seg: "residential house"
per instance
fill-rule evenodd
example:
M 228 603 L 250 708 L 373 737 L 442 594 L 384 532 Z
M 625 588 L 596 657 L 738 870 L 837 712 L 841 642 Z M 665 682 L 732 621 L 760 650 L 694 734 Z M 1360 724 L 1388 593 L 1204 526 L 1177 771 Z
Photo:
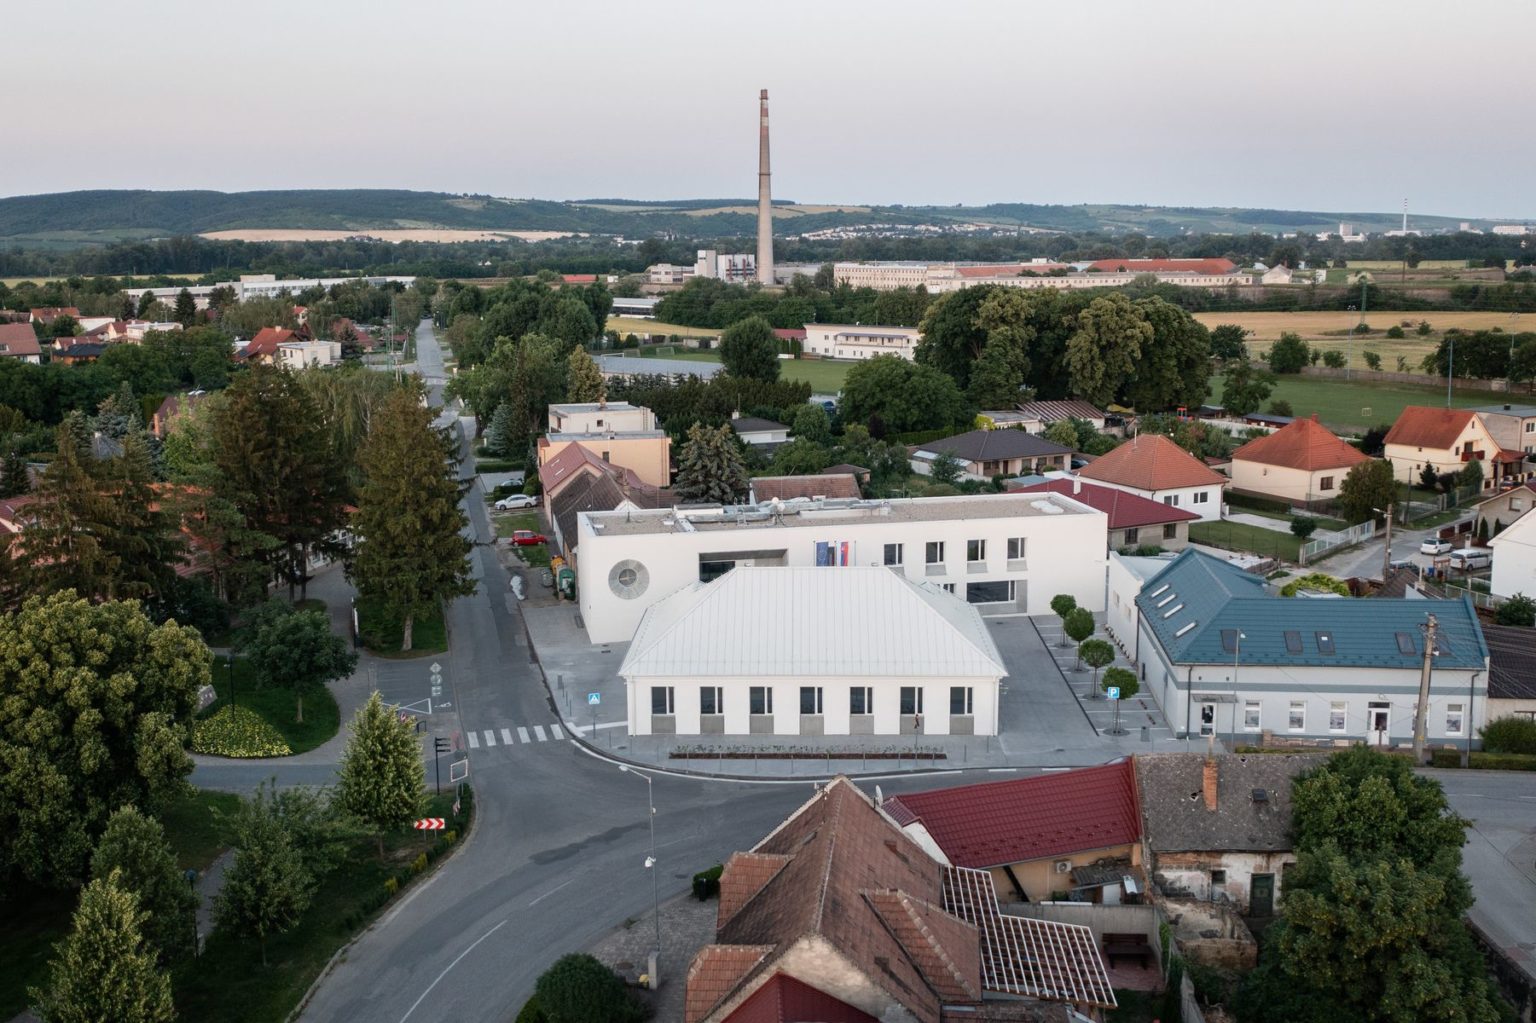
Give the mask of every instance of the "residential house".
M 848 474 L 854 476 L 856 482 L 861 488 L 869 483 L 872 472 L 867 468 L 849 463 L 839 463 L 820 470 L 821 474 L 830 475 Z
M 707 381 L 725 369 L 721 363 L 680 359 L 644 358 L 626 355 L 598 354 L 594 358 L 604 378 L 610 380 L 652 376 L 666 378 L 679 383 L 690 377 L 695 377 Z
M 30 309 L 29 322 L 49 326 L 59 317 L 67 316 L 78 321 L 80 317 L 80 310 L 76 307 L 43 307 Z
M 1472 601 L 1429 599 L 1284 598 L 1269 592 L 1262 578 L 1191 547 L 1144 581 L 1136 572 L 1109 571 L 1114 636 L 1135 664 L 1142 688 L 1163 710 L 1177 736 L 1221 736 L 1230 744 L 1264 741 L 1267 736 L 1295 743 L 1326 744 L 1361 742 L 1387 748 L 1411 741 L 1429 616 L 1438 623 L 1426 733 L 1434 745 L 1467 746 L 1485 721 L 1488 654 Z
M 1524 477 L 1524 454 L 1519 448 L 1507 452 L 1495 441 L 1481 416 L 1472 410 L 1417 406 L 1410 406 L 1404 409 L 1385 438 L 1385 457 L 1392 462 L 1395 478 L 1400 481 L 1418 484 L 1423 467 L 1428 463 L 1440 474 L 1461 472 L 1469 462 L 1478 461 L 1483 467 L 1483 490 L 1497 490 L 1507 482 L 1517 482 Z
M 1536 634 L 1530 627 L 1484 624 L 1483 628 L 1490 655 L 1487 720 L 1491 722 L 1506 717 L 1519 717 L 1536 721 Z
M 1108 548 L 1158 546 L 1167 551 L 1181 551 L 1187 546 L 1189 523 L 1201 518 L 1196 512 L 1149 499 L 1134 493 L 1086 482 L 1076 477 L 1046 479 L 1027 477 L 1004 482 L 1008 492 L 1050 492 L 1067 496 L 1106 514 L 1108 521 Z
M 1486 498 L 1476 505 L 1474 512 L 1473 534 L 1479 537 L 1491 537 L 1499 534 L 1510 524 L 1522 516 L 1536 504 L 1536 478 Z
M 285 368 L 297 370 L 307 368 L 325 368 L 337 365 L 341 362 L 342 345 L 337 341 L 320 339 L 294 339 L 277 344 L 276 359 L 277 364 Z
M 883 812 L 940 863 L 990 872 L 995 890 L 1018 902 L 1039 902 L 1063 897 L 1112 904 L 1141 890 L 1141 816 L 1135 771 L 1127 758 L 1111 764 L 1037 776 L 889 796 L 880 805 Z
M 1495 443 L 1504 451 L 1524 453 L 1528 464 L 1536 459 L 1536 405 L 1506 403 L 1475 407 L 1470 410 L 1478 414 Z
M 0 323 L 0 357 L 8 358 L 36 364 L 41 362 L 41 346 L 34 330 L 30 323 Z
M 1055 593 L 1071 593 L 1081 606 L 1103 610 L 1106 516 L 1070 499 L 1052 494 L 992 494 L 929 498 L 823 501 L 810 506 L 790 505 L 775 515 L 761 508 L 681 507 L 629 512 L 585 513 L 578 517 L 578 579 L 583 621 L 593 643 L 631 640 L 644 612 L 656 602 L 696 582 L 707 582 L 739 566 L 883 566 L 913 581 L 929 581 L 990 613 L 1044 613 Z
M 1145 861 L 1160 891 L 1170 896 L 1228 903 L 1249 917 L 1271 917 L 1282 896 L 1285 869 L 1296 860 L 1291 835 L 1291 790 L 1296 777 L 1324 761 L 1323 755 L 1166 753 L 1138 755 L 1134 758 L 1143 823 Z
M 819 501 L 829 499 L 857 499 L 862 496 L 857 479 L 851 473 L 835 474 L 820 473 L 809 475 L 770 476 L 752 478 L 749 482 L 750 504 L 766 505 L 772 502 L 807 501 Z
M 748 445 L 770 451 L 779 445 L 786 443 L 789 438 L 789 427 L 781 423 L 757 417 L 744 417 L 734 411 L 729 425 L 739 438 Z
M 1493 555 L 1490 583 L 1490 590 L 1495 596 L 1508 598 L 1518 594 L 1536 597 L 1536 511 L 1528 510 L 1488 541 Z
M 1030 433 L 1041 433 L 1056 422 L 1075 420 L 1086 422 L 1096 430 L 1103 431 L 1107 426 L 1119 426 L 1119 417 L 1112 417 L 1089 402 L 1078 400 L 1020 402 L 1013 410 L 982 411 L 978 416 L 984 428 L 997 429 L 1014 427 L 1023 429 Z
M 837 777 L 748 852 L 733 853 L 722 872 L 714 943 L 700 949 L 689 965 L 683 1023 L 757 1023 L 768 1020 L 812 1020 L 841 1023 L 973 1021 L 977 1023 L 1055 1023 L 1096 1018 L 1117 1003 L 1091 931 L 1085 926 L 1002 915 L 987 873 L 939 864 L 879 813 L 872 801 L 844 777 Z
M 1067 469 L 1072 449 L 1019 429 L 990 430 L 982 429 L 919 444 L 910 449 L 911 468 L 920 475 L 931 475 L 933 463 L 941 454 L 947 453 L 959 461 L 965 478 L 988 479 L 997 476 L 1015 476 Z
M 1287 285 L 1292 283 L 1293 273 L 1289 267 L 1281 264 L 1264 271 L 1260 277 L 1260 284 L 1265 285 Z
M 901 735 L 997 735 L 999 683 L 1008 670 L 976 607 L 930 584 L 913 582 L 885 568 L 848 566 L 839 572 L 810 567 L 740 567 L 710 582 L 696 582 L 651 605 L 642 618 L 618 673 L 625 680 L 630 734 Z M 635 569 L 620 569 L 619 583 L 637 584 Z
M 1202 521 L 1213 521 L 1222 518 L 1222 491 L 1228 482 L 1227 478 L 1180 447 L 1166 436 L 1155 434 L 1140 434 L 1090 462 L 1076 473 L 1080 478 L 1132 493 L 1175 507 L 1194 511 Z
M 66 365 L 96 362 L 108 346 L 77 337 L 55 338 L 50 361 Z
M 279 346 L 285 343 L 301 340 L 293 329 L 279 327 L 263 327 L 237 354 L 237 358 L 245 362 L 276 364 L 280 359 Z
M 1344 478 L 1353 466 L 1369 461 L 1369 456 L 1343 441 L 1319 423 L 1315 414 L 1309 418 L 1296 418 L 1274 432 L 1247 442 L 1234 452 L 1231 459 L 1232 491 L 1305 506 L 1336 500 Z
M 192 409 L 206 397 L 205 391 L 197 390 L 183 394 L 170 395 L 163 400 L 151 417 L 150 430 L 156 437 L 164 439 L 169 432 L 174 419 Z
M 859 360 L 887 354 L 896 355 L 909 361 L 915 359 L 915 350 L 921 338 L 919 330 L 914 327 L 809 323 L 805 325 L 804 353 L 835 359 Z
M 32 493 L 5 498 L 0 498 L 0 529 L 10 534 L 19 534 L 31 523 L 33 513 L 29 508 L 38 499 Z
M 549 432 L 536 443 L 540 467 L 573 444 L 583 447 L 608 464 L 633 471 L 644 484 L 658 488 L 670 486 L 671 458 L 671 437 L 657 423 L 651 410 L 624 402 L 552 404 L 549 408 Z

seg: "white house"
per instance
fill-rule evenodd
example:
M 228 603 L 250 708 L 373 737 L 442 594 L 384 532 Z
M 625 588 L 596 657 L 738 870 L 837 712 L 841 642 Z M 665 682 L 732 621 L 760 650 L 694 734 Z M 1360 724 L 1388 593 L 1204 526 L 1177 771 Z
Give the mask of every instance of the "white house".
M 1354 466 L 1370 460 L 1369 456 L 1340 439 L 1320 424 L 1315 414 L 1310 418 L 1296 418 L 1280 429 L 1247 442 L 1233 452 L 1231 463 L 1232 490 L 1301 505 L 1337 500 L 1345 477 Z
M 744 417 L 734 412 L 730 425 L 733 430 L 742 441 L 750 445 L 776 445 L 786 443 L 789 438 L 789 429 L 787 425 L 770 420 L 750 416 Z
M 1123 443 L 1079 470 L 1078 475 L 1086 479 L 1196 513 L 1203 522 L 1222 518 L 1222 489 L 1229 481 L 1222 475 L 1180 447 L 1165 435 L 1141 434 Z
M 811 567 L 742 567 L 710 582 L 693 582 L 646 610 L 619 672 L 625 681 L 630 734 L 757 734 L 804 735 L 997 734 L 999 683 L 1007 668 L 977 608 L 927 582 L 914 582 L 880 567 L 854 567 L 830 573 Z
M 1519 518 L 1489 540 L 1493 553 L 1490 589 L 1495 596 L 1510 597 L 1518 593 L 1536 598 L 1536 509 L 1525 511 Z
M 1497 491 L 1505 482 L 1522 480 L 1524 453 L 1519 449 L 1504 451 L 1479 413 L 1470 410 L 1419 406 L 1407 406 L 1384 439 L 1384 455 L 1392 464 L 1396 480 L 1418 484 L 1423 465 L 1431 465 L 1439 473 L 1459 473 L 1473 460 L 1482 464 L 1483 490 Z
M 913 327 L 807 323 L 803 352 L 828 358 L 854 360 L 865 359 L 879 355 L 894 354 L 910 361 L 914 359 L 916 347 L 921 335 L 918 329 Z
M 1158 701 L 1177 736 L 1214 736 L 1232 745 L 1259 742 L 1265 734 L 1323 744 L 1357 742 L 1386 747 L 1411 743 L 1428 619 L 1432 614 L 1438 626 L 1426 734 L 1433 745 L 1467 746 L 1486 720 L 1489 653 L 1471 601 L 1394 598 L 1283 598 L 1267 592 L 1263 579 L 1195 549 L 1187 549 L 1143 583 L 1135 571 L 1110 572 L 1111 583 L 1122 588 L 1111 600 L 1115 637 L 1135 663 L 1143 691 Z
M 882 566 L 912 581 L 929 581 L 990 613 L 1046 613 L 1052 596 L 1067 592 L 1090 610 L 1103 610 L 1108 517 L 1084 504 L 1059 494 L 993 494 L 885 500 L 826 500 L 765 507 L 704 507 L 582 513 L 577 516 L 579 597 L 582 619 L 593 643 L 628 641 L 647 608 L 694 582 L 706 582 L 741 566 Z
M 280 343 L 277 347 L 277 360 L 278 364 L 291 369 L 301 369 L 307 367 L 328 367 L 338 364 L 341 360 L 341 346 L 339 342 L 319 339 L 306 341 L 291 341 Z

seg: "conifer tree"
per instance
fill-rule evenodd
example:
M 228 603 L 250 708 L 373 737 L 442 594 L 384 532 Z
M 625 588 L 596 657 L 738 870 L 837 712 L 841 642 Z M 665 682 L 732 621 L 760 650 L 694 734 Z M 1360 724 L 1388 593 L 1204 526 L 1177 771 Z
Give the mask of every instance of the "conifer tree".
M 184 287 L 178 294 L 175 304 L 175 319 L 185 327 L 189 328 L 195 325 L 197 320 L 197 312 L 195 300 L 189 290 Z
M 569 401 L 574 402 L 598 402 L 604 399 L 606 389 L 604 378 L 596 362 L 584 348 L 575 347 L 569 356 L 567 382 Z
M 152 306 L 156 305 L 156 300 L 154 294 L 147 289 L 140 297 L 137 308 L 137 317 L 141 319 L 147 318 Z
M 120 885 L 136 896 L 145 915 L 142 932 L 146 945 L 153 949 L 162 965 L 168 966 L 193 954 L 196 937 L 196 910 L 198 901 L 177 865 L 159 821 L 130 805 L 117 810 L 109 820 L 91 861 L 91 877 L 100 880 L 117 873 Z
M 690 427 L 680 456 L 678 473 L 674 483 L 675 492 L 683 501 L 731 504 L 740 502 L 747 494 L 748 478 L 744 462 L 729 424 L 713 428 L 697 423 Z
M 5 456 L 3 465 L 0 469 L 0 497 L 14 497 L 29 493 L 32 488 L 26 462 L 19 452 L 13 450 Z
M 20 551 L 25 558 L 29 589 L 40 593 L 72 589 L 83 595 L 109 597 L 114 595 L 121 557 L 107 538 L 119 514 L 113 499 L 100 485 L 88 448 L 82 448 L 73 422 L 67 420 L 56 430 L 56 452 L 40 480 L 32 520 Z
M 370 827 L 376 834 L 381 859 L 383 855 L 383 837 L 386 832 L 402 827 L 421 812 L 425 801 L 425 778 L 420 742 L 409 723 L 398 719 L 383 703 L 379 692 L 374 692 L 367 703 L 358 710 L 351 725 L 352 731 L 340 765 L 337 805 Z
M 495 454 L 502 457 L 509 456 L 516 442 L 514 435 L 515 431 L 513 410 L 509 403 L 503 401 L 496 409 L 486 435 L 487 447 Z
M 42 1023 L 163 1023 L 174 1018 L 169 976 L 157 966 L 155 951 L 144 943 L 141 931 L 145 918 L 137 897 L 123 886 L 120 873 L 114 870 L 105 878 L 94 879 L 83 890 L 70 935 L 61 942 L 52 963 L 48 988 L 28 991 L 36 1002 L 35 1011 Z

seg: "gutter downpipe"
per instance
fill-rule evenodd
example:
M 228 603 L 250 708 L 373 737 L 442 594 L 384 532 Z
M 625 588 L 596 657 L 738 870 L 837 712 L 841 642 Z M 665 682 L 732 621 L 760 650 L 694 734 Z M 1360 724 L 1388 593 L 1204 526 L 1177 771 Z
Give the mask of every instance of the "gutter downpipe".
M 1484 672 L 1478 671 L 1472 673 L 1469 683 L 1469 693 L 1468 716 L 1466 723 L 1466 743 L 1462 763 L 1462 767 L 1470 767 L 1470 754 L 1472 750 L 1473 732 L 1475 717 L 1475 691 L 1477 678 Z
M 1193 667 L 1192 665 L 1187 669 L 1186 690 L 1186 732 L 1185 739 L 1187 752 L 1189 748 L 1190 733 L 1192 709 L 1192 675 Z

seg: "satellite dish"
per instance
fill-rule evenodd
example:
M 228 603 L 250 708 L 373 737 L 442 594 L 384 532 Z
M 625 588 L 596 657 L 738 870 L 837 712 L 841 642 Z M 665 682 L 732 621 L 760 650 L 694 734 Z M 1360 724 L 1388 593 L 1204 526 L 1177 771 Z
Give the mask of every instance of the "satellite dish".
M 877 784 L 875 787 L 875 799 L 877 806 L 883 806 L 883 794 L 880 786 Z

